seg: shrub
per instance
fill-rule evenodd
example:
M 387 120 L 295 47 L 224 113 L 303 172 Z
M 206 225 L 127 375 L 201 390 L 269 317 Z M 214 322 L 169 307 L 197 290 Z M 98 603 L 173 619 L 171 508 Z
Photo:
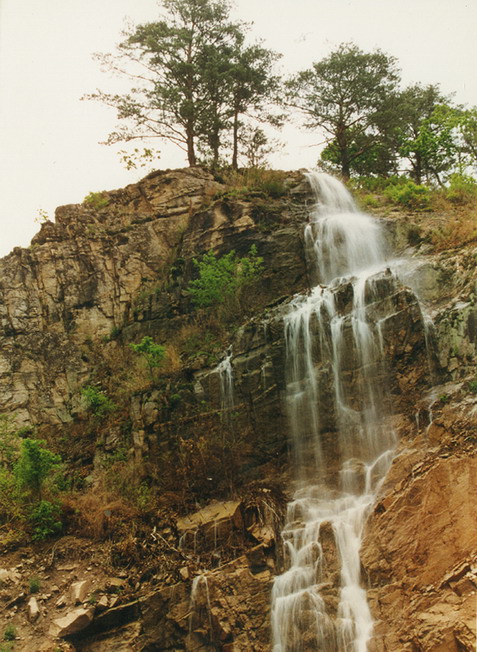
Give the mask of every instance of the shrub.
M 227 187 L 226 195 L 233 197 L 246 197 L 247 195 L 259 193 L 272 198 L 278 198 L 286 194 L 287 188 L 284 181 L 285 177 L 284 173 L 280 171 L 272 170 L 261 167 L 253 167 L 238 171 L 231 170 L 223 173 L 223 180 Z
M 109 198 L 105 192 L 90 192 L 84 199 L 83 201 L 87 206 L 96 210 L 99 210 L 105 207 L 109 204 Z
M 35 594 L 39 592 L 41 585 L 40 579 L 36 576 L 35 576 L 29 579 L 29 591 L 31 594 Z
M 166 348 L 160 344 L 156 344 L 150 336 L 144 336 L 140 342 L 136 344 L 132 343 L 130 345 L 131 349 L 136 353 L 142 356 L 142 358 L 146 361 L 151 379 L 154 381 L 155 377 L 155 370 L 163 365 L 166 354 Z
M 475 200 L 477 196 L 477 182 L 473 177 L 459 173 L 454 173 L 449 178 L 449 185 L 445 192 L 446 199 L 456 204 L 464 204 L 469 203 Z
M 58 505 L 42 499 L 32 510 L 29 519 L 29 523 L 32 528 L 32 539 L 35 541 L 42 541 L 60 532 L 62 528 L 62 524 L 60 518 L 60 509 Z
M 211 251 L 205 254 L 201 260 L 194 259 L 194 264 L 198 269 L 200 277 L 190 282 L 187 291 L 193 302 L 197 307 L 209 307 L 219 305 L 231 299 L 238 300 L 241 290 L 259 278 L 263 270 L 263 258 L 258 256 L 256 246 L 252 244 L 247 257 L 238 258 L 233 250 L 218 258 L 215 253 Z
M 114 411 L 117 406 L 100 390 L 90 385 L 85 387 L 80 391 L 84 399 L 88 410 L 92 412 L 96 417 L 101 418 Z
M 74 531 L 76 536 L 85 536 L 96 540 L 115 539 L 125 535 L 135 525 L 138 514 L 137 510 L 132 505 L 128 504 L 122 499 L 107 492 L 97 493 L 90 492 L 82 494 L 77 493 L 62 496 L 62 504 L 69 528 Z
M 20 488 L 30 491 L 37 499 L 41 500 L 41 496 L 44 483 L 46 479 L 59 469 L 61 462 L 60 456 L 53 453 L 41 445 L 45 443 L 40 440 L 26 438 L 22 442 L 20 456 L 17 462 L 14 466 L 14 474 Z
M 370 194 L 363 194 L 359 199 L 360 204 L 366 209 L 375 208 L 379 207 L 380 204 L 379 199 L 376 195 Z
M 433 243 L 437 250 L 443 250 L 455 247 L 461 246 L 466 243 L 475 240 L 477 236 L 477 215 L 475 211 L 467 211 L 460 214 L 454 214 L 443 224 L 432 231 L 431 238 Z
M 3 638 L 6 641 L 14 641 L 16 638 L 17 632 L 16 634 L 16 629 L 12 624 L 8 624 L 5 628 Z
M 19 446 L 19 437 L 23 435 L 23 429 L 18 430 L 15 425 L 11 415 L 0 415 L 0 463 L 6 468 L 11 469 L 18 456 Z
M 4 468 L 0 468 L 0 522 L 3 524 L 8 522 L 21 520 L 23 516 L 23 510 L 21 498 L 16 479 L 12 472 Z
M 393 203 L 398 204 L 411 209 L 424 209 L 429 207 L 431 195 L 430 189 L 425 186 L 416 184 L 409 179 L 406 183 L 397 185 L 389 185 L 384 191 L 384 195 Z

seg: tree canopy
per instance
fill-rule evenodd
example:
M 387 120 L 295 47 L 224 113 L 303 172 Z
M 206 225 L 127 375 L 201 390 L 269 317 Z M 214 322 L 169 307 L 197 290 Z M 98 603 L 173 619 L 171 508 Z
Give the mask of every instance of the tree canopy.
M 355 45 L 345 43 L 323 60 L 313 63 L 311 68 L 300 72 L 288 81 L 288 104 L 302 113 L 305 118 L 304 126 L 308 129 L 320 129 L 324 130 L 327 147 L 325 157 L 339 165 L 342 175 L 349 178 L 352 169 L 360 159 L 371 156 L 377 159 L 383 156 L 393 123 L 392 100 L 397 92 L 399 76 L 395 58 L 378 51 L 366 54 Z M 385 156 L 392 158 L 393 154 L 389 151 Z
M 110 134 L 107 142 L 111 143 L 147 137 L 155 137 L 172 142 L 186 151 L 189 165 L 196 165 L 198 149 L 213 166 L 218 163 L 220 150 L 229 131 L 232 151 L 232 163 L 236 168 L 241 116 L 248 112 L 254 112 L 262 119 L 267 120 L 267 102 L 277 88 L 278 79 L 273 72 L 273 65 L 278 55 L 258 44 L 246 45 L 245 38 L 248 27 L 245 23 L 230 21 L 230 4 L 225 0 L 162 0 L 165 14 L 159 21 L 140 25 L 129 30 L 121 44 L 117 55 L 98 55 L 106 67 L 130 78 L 134 84 L 129 93 L 113 95 L 99 91 L 87 97 L 106 103 L 115 108 L 123 126 Z
M 240 160 L 254 166 L 261 165 L 277 143 L 269 137 L 269 125 L 280 126 L 284 120 L 301 116 L 302 127 L 315 132 L 322 148 L 321 163 L 347 178 L 354 174 L 386 176 L 408 173 L 418 185 L 423 181 L 442 184 L 453 172 L 466 173 L 477 165 L 477 109 L 457 106 L 434 85 L 415 84 L 403 89 L 396 58 L 379 50 L 365 52 L 353 43 L 342 43 L 326 57 L 285 81 L 274 71 L 279 55 L 258 42 L 248 42 L 249 24 L 231 19 L 231 6 L 228 0 L 162 0 L 163 13 L 157 21 L 131 27 L 125 34 L 116 54 L 98 55 L 104 66 L 131 79 L 131 90 L 123 94 L 94 93 L 87 98 L 101 101 L 115 108 L 121 125 L 108 136 L 107 143 L 155 137 L 175 144 L 186 152 L 189 165 L 205 164 L 215 168 L 229 164 L 236 170 Z M 122 151 L 127 167 L 134 167 L 133 156 Z M 152 150 L 145 148 L 143 157 L 152 157 Z

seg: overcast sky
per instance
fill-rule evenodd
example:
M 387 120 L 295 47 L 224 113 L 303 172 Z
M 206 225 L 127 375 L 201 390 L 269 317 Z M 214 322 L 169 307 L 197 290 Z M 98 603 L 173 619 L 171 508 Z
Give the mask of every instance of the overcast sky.
M 92 52 L 111 52 L 120 40 L 126 17 L 136 23 L 155 20 L 159 12 L 156 0 L 0 0 L 0 256 L 7 254 L 14 246 L 26 246 L 39 227 L 35 221 L 41 209 L 53 217 L 55 206 L 80 202 L 89 192 L 117 188 L 138 180 L 145 172 L 125 171 L 116 152 L 123 146 L 109 147 L 98 144 L 116 125 L 114 111 L 92 102 L 80 101 L 81 96 L 96 89 L 111 90 L 118 81 L 101 72 Z M 254 23 L 253 34 L 264 39 L 267 45 L 284 55 L 281 64 L 284 73 L 306 68 L 346 41 L 353 41 L 367 52 L 377 47 L 398 58 L 404 82 L 439 83 L 445 93 L 455 92 L 455 101 L 469 105 L 477 105 L 477 76 L 475 72 L 477 53 L 477 0 L 236 0 L 234 16 Z M 273 159 L 274 166 L 289 169 L 313 166 L 318 156 L 317 147 L 309 147 L 318 140 L 313 134 L 288 127 L 280 137 L 286 142 L 285 149 Z M 158 167 L 165 168 L 186 165 L 183 152 L 158 145 L 162 152 Z

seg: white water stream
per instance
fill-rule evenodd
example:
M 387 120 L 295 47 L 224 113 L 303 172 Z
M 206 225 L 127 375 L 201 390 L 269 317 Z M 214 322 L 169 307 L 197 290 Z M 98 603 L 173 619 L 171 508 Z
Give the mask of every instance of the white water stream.
M 339 181 L 327 175 L 310 173 L 308 177 L 317 201 L 305 231 L 305 243 L 316 285 L 309 295 L 295 297 L 284 320 L 287 353 L 286 372 L 287 390 L 286 395 L 296 476 L 296 491 L 288 508 L 283 537 L 285 571 L 275 579 L 272 595 L 272 624 L 273 652 L 366 652 L 372 635 L 373 623 L 361 577 L 359 552 L 364 524 L 381 482 L 392 460 L 395 436 L 386 422 L 386 372 L 383 356 L 382 322 L 388 315 L 386 298 L 395 288 L 396 277 L 389 270 L 383 236 L 378 221 L 358 211 L 349 193 Z

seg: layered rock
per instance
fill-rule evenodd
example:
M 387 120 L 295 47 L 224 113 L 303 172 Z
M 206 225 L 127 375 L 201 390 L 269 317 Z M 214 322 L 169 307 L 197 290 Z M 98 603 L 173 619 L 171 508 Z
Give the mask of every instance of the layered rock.
M 148 333 L 165 342 L 188 318 L 191 309 L 185 289 L 194 272 L 193 258 L 209 250 L 246 254 L 253 243 L 265 261 L 258 313 L 240 325 L 228 341 L 234 384 L 233 410 L 224 415 L 218 369 L 201 358 L 182 372 L 189 383 L 187 405 L 165 418 L 158 388 L 135 392 L 124 410 L 132 431 L 131 457 L 142 472 L 180 437 L 194 441 L 218 431 L 234 435 L 242 483 L 274 484 L 287 490 L 287 417 L 283 403 L 285 350 L 283 316 L 293 293 L 307 291 L 308 273 L 301 231 L 311 194 L 301 173 L 284 175 L 287 193 L 279 199 L 226 193 L 226 187 L 208 171 L 194 169 L 153 173 L 137 184 L 76 206 L 58 208 L 55 223 L 45 222 L 29 249 L 16 249 L 0 262 L 0 411 L 15 414 L 18 424 L 36 424 L 52 430 L 63 423 L 76 427 L 83 410 L 79 391 L 103 356 L 119 357 L 128 340 Z M 381 325 L 389 373 L 382 379 L 394 409 L 390 419 L 402 438 L 401 446 L 369 520 L 361 554 L 375 620 L 375 651 L 471 651 L 475 642 L 474 606 L 476 585 L 475 447 L 477 334 L 475 247 L 464 250 L 435 254 L 426 246 L 421 246 L 422 261 L 409 266 L 408 282 L 419 291 L 435 321 L 435 336 L 423 328 L 422 307 L 402 283 L 390 291 L 387 274 L 376 280 L 376 296 L 371 307 Z M 279 563 L 277 548 L 281 514 L 279 501 L 262 495 L 260 500 L 213 502 L 175 520 L 165 540 L 176 566 L 155 587 L 138 585 L 134 600 L 96 608 L 95 620 L 87 604 L 80 606 L 83 634 L 74 643 L 83 650 L 131 649 L 270 650 L 269 613 L 271 583 Z M 92 443 L 98 468 L 102 455 L 118 450 L 121 429 L 116 423 Z M 326 456 L 332 464 L 335 440 L 326 390 L 321 395 Z M 331 545 L 326 551 L 330 587 L 325 596 L 332 610 L 338 585 L 336 552 Z M 351 353 L 346 360 L 346 383 L 356 383 L 360 372 Z M 344 285 L 335 298 L 342 314 L 349 314 L 350 295 Z M 390 229 L 390 237 L 409 247 L 405 227 Z M 213 498 L 218 478 L 204 474 L 209 486 L 200 499 Z M 109 341 L 113 331 L 122 329 L 126 342 Z M 68 620 L 56 634 L 74 634 Z M 325 386 L 330 370 L 323 364 L 320 373 Z M 427 397 L 429 385 L 445 383 Z M 179 494 L 182 476 L 176 480 Z
M 305 273 L 292 194 L 281 203 L 272 230 L 261 222 L 262 215 L 254 212 L 251 201 L 213 200 L 224 188 L 211 174 L 199 168 L 184 170 L 152 173 L 142 181 L 125 189 L 102 194 L 99 199 L 57 209 L 55 223 L 45 222 L 28 250 L 17 248 L 1 261 L 0 306 L 1 351 L 0 362 L 0 410 L 14 413 L 19 424 L 68 423 L 80 408 L 78 390 L 92 369 L 88 356 L 88 343 L 108 338 L 115 331 L 134 321 L 170 318 L 185 310 L 181 289 L 187 284 L 193 269 L 191 258 L 211 249 L 222 253 L 232 248 L 245 253 L 254 241 L 268 261 L 274 260 L 264 281 L 271 295 L 285 291 L 283 268 L 290 270 L 299 284 Z M 304 179 L 296 174 L 288 183 L 296 189 Z

